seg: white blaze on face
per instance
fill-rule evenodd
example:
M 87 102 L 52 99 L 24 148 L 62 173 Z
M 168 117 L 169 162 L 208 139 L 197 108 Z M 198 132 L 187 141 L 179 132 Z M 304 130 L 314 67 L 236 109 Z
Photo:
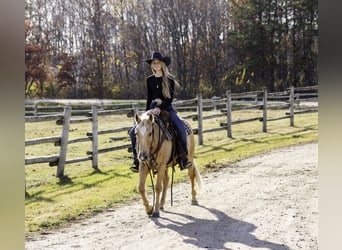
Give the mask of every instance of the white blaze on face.
M 139 132 L 140 132 L 143 137 L 146 132 L 146 127 L 144 126 L 140 128 L 139 127 Z

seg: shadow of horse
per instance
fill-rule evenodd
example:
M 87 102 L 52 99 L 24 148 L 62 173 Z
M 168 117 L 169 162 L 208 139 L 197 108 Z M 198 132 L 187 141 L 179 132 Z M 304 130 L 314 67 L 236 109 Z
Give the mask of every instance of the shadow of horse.
M 198 206 L 209 211 L 217 219 L 200 219 L 189 215 L 166 211 L 162 212 L 165 214 L 171 214 L 179 216 L 189 221 L 184 223 L 183 220 L 178 221 L 164 217 L 156 218 L 152 220 L 156 226 L 174 231 L 183 236 L 190 237 L 184 240 L 185 243 L 193 245 L 200 248 L 213 249 L 227 249 L 233 250 L 235 249 L 226 247 L 225 244 L 230 243 L 238 243 L 243 244 L 252 248 L 264 248 L 272 250 L 290 250 L 286 245 L 274 243 L 267 241 L 258 239 L 252 234 L 257 227 L 250 223 L 234 219 L 228 216 L 224 213 L 214 208 L 207 208 L 203 206 Z

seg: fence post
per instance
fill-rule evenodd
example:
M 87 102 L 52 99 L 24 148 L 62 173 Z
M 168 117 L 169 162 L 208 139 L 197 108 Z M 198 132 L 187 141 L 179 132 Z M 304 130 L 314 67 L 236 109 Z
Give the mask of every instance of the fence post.
M 92 168 L 97 169 L 98 167 L 98 106 L 96 105 L 92 105 Z
M 290 103 L 290 126 L 294 126 L 294 86 L 291 86 L 290 89 L 290 94 L 289 98 L 290 100 L 289 99 Z
M 294 97 L 294 102 L 296 105 L 298 109 L 300 105 L 300 95 L 299 94 L 295 94 Z
M 198 122 L 198 145 L 203 145 L 203 118 L 202 114 L 203 110 L 202 96 L 203 95 L 199 94 L 197 96 L 197 104 Z
M 213 96 L 211 99 L 212 107 L 213 105 L 213 110 L 216 111 L 217 109 L 218 101 L 220 98 L 216 96 Z
M 38 112 L 37 104 L 34 104 L 34 107 L 33 114 L 35 116 L 39 115 L 37 114 Z
M 134 119 L 134 115 L 139 113 L 139 104 L 133 104 L 133 121 Z
M 263 89 L 263 126 L 262 130 L 263 132 L 267 132 L 267 97 L 268 99 L 267 94 L 267 89 L 265 86 Z
M 60 149 L 58 160 L 57 170 L 56 177 L 63 177 L 64 173 L 64 169 L 66 158 L 68 142 L 69 131 L 71 114 L 71 106 L 68 105 L 64 107 L 63 120 L 63 124 Z
M 231 101 L 231 91 L 229 90 L 226 91 L 227 101 L 226 105 L 227 113 L 227 136 L 228 138 L 232 138 L 231 121 L 231 112 L 232 108 Z

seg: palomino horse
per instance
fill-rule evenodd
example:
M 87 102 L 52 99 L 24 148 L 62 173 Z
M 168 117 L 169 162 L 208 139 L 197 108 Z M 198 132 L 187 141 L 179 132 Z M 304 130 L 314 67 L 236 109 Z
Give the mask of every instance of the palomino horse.
M 156 121 L 156 119 L 150 111 L 147 111 L 140 116 L 136 113 L 134 117 L 136 125 L 135 131 L 137 139 L 137 143 L 136 147 L 139 161 L 139 183 L 138 188 L 142 198 L 145 209 L 147 214 L 153 217 L 159 217 L 159 213 L 160 209 L 163 210 L 169 182 L 168 167 L 173 167 L 178 163 L 174 156 L 174 145 L 173 140 L 166 139 L 165 132 L 160 127 Z M 196 196 L 195 180 L 199 191 L 202 186 L 202 179 L 198 169 L 194 160 L 194 137 L 190 125 L 184 120 L 190 130 L 190 134 L 187 136 L 188 160 L 193 164 L 188 170 L 188 175 L 191 181 L 191 191 L 192 199 L 191 204 L 196 205 L 198 204 Z M 148 201 L 145 192 L 145 184 L 147 176 L 151 171 L 157 175 L 155 190 L 156 196 L 154 206 L 151 206 Z

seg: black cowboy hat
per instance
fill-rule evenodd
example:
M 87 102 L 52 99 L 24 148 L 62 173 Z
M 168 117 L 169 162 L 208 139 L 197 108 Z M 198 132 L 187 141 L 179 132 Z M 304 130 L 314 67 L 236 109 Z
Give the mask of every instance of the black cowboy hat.
M 145 60 L 148 64 L 152 64 L 151 63 L 154 59 L 158 59 L 164 62 L 166 65 L 167 67 L 171 62 L 171 58 L 169 57 L 163 57 L 160 52 L 155 52 L 152 54 L 152 58 L 150 59 Z

